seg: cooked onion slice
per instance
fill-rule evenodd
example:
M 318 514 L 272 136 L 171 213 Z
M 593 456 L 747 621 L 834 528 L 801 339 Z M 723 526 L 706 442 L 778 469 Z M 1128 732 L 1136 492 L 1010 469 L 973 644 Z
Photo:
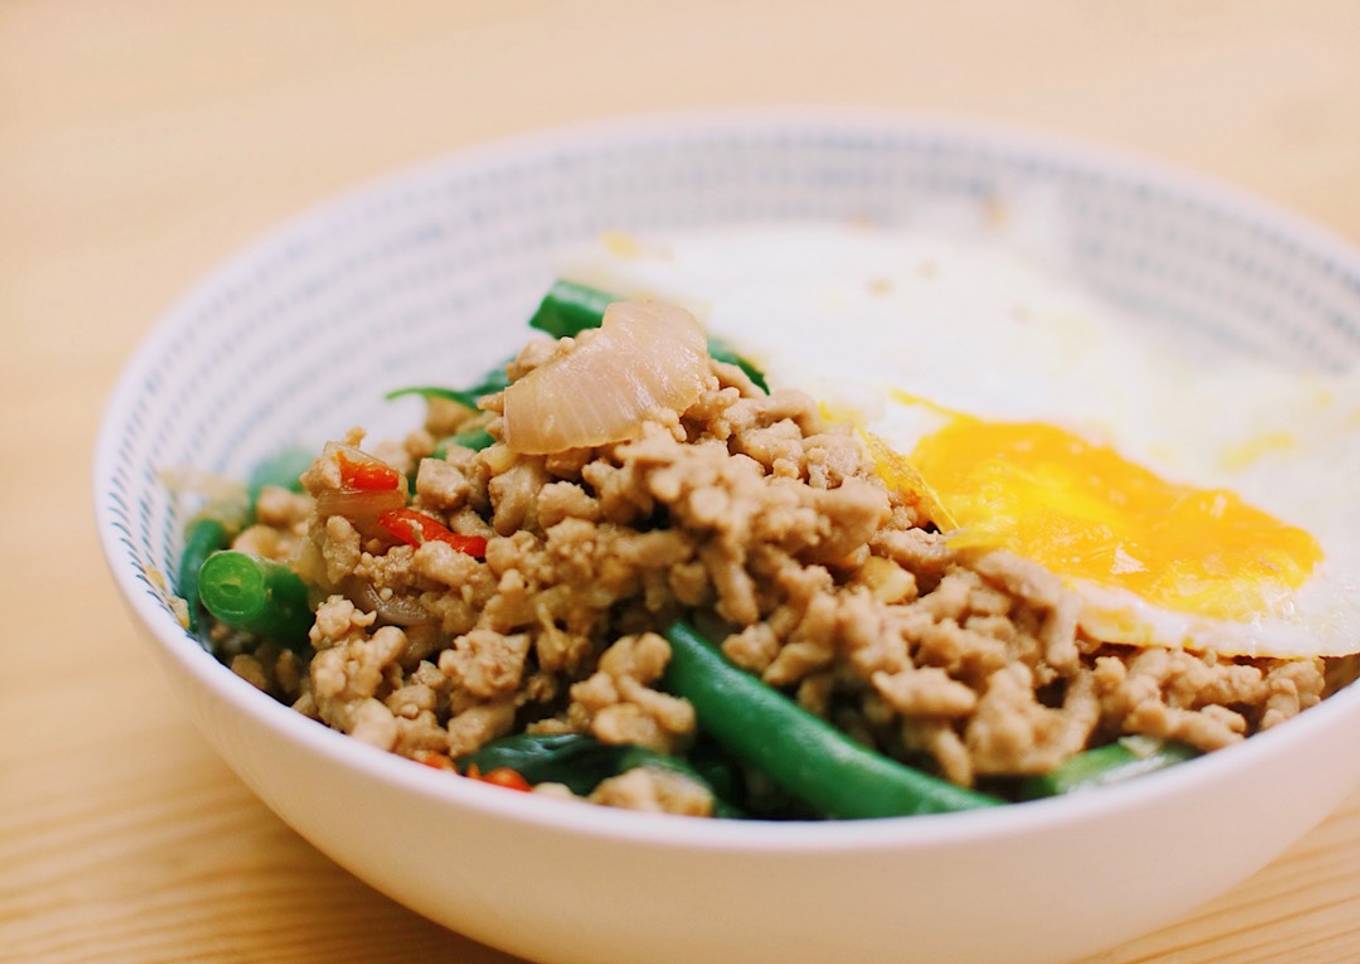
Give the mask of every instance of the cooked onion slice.
M 320 493 L 316 499 L 317 515 L 324 518 L 334 515 L 343 515 L 367 533 L 376 535 L 382 531 L 376 527 L 376 518 L 384 512 L 405 506 L 405 493 L 395 490 L 371 492 L 360 492 L 327 490 Z
M 353 601 L 365 612 L 375 612 L 384 623 L 399 626 L 411 626 L 431 621 L 432 617 L 424 609 L 417 600 L 411 597 L 395 594 L 385 599 L 369 581 L 350 576 L 346 582 L 344 588 Z
M 406 493 L 400 474 L 380 460 L 352 446 L 331 442 L 323 449 L 323 457 L 335 458 L 341 467 L 342 489 L 326 489 L 316 494 L 316 512 L 322 519 L 339 514 L 349 519 L 364 538 L 384 535 L 376 523 L 378 516 L 387 511 L 405 507 Z
M 581 333 L 572 349 L 517 380 L 504 393 L 504 441 L 512 451 L 525 454 L 544 454 L 623 440 L 634 435 L 647 415 L 661 408 L 682 413 L 701 395 L 709 369 L 704 333 L 692 315 L 679 307 L 661 303 L 615 302 L 606 309 L 601 328 Z

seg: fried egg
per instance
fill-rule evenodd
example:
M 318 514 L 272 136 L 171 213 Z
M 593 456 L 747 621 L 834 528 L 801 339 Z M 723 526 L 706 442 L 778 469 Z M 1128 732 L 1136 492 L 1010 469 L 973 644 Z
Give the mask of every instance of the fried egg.
M 1127 318 L 1050 269 L 1005 247 L 847 226 L 774 226 L 658 239 L 610 234 L 566 263 L 565 276 L 628 296 L 648 295 L 678 301 L 765 370 L 772 386 L 798 387 L 815 395 L 830 413 L 854 423 L 888 484 L 914 491 L 953 547 L 964 553 L 1006 549 L 1055 573 L 1079 597 L 1081 629 L 1095 640 L 1248 656 L 1296 657 L 1360 653 L 1360 377 L 1288 370 L 1259 359 L 1229 355 L 1153 319 Z

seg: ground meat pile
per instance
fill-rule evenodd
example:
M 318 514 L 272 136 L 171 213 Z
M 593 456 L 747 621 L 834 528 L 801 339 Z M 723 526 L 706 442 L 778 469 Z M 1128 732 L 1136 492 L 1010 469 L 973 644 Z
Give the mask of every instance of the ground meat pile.
M 499 439 L 499 396 L 484 399 L 480 416 L 451 403 L 432 403 L 427 428 L 375 452 L 414 479 L 414 506 L 458 533 L 488 538 L 484 562 L 435 540 L 414 548 L 363 534 L 346 516 L 319 514 L 316 499 L 341 485 L 334 460 L 322 456 L 303 478 L 308 496 L 265 490 L 255 525 L 241 533 L 234 547 L 292 563 L 330 595 L 316 613 L 310 661 L 218 631 L 217 647 L 237 673 L 316 719 L 376 746 L 427 762 L 457 758 L 511 732 L 584 732 L 606 742 L 676 752 L 695 736 L 693 707 L 657 688 L 671 651 L 656 630 L 681 614 L 694 614 L 730 659 L 866 744 L 962 785 L 1047 772 L 1077 751 L 1123 734 L 1144 734 L 1214 751 L 1281 722 L 1319 701 L 1325 687 L 1322 661 L 1235 660 L 1105 644 L 1079 631 L 1076 602 L 1051 573 L 1004 552 L 957 554 L 927 522 L 912 495 L 888 490 L 848 428 L 825 424 L 811 398 L 791 390 L 765 395 L 736 367 L 713 362 L 709 386 L 687 412 L 658 414 L 632 441 L 541 456 L 515 455 L 499 442 L 479 452 L 452 446 L 443 460 L 432 458 L 436 438 L 479 416 Z M 638 809 L 707 814 L 712 804 L 666 773 L 642 768 L 601 784 L 593 800 Z M 510 365 L 512 379 L 549 358 L 552 342 L 534 342 Z M 543 785 L 541 793 L 570 794 L 563 786 Z

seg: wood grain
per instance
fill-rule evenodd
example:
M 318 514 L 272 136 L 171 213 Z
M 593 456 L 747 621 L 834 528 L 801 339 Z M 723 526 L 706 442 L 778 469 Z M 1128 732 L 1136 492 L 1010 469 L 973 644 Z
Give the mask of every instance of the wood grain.
M 1360 4 L 1247 2 L 815 3 L 495 0 L 323 3 L 7 1 L 0 12 L 0 556 L 7 563 L 0 598 L 8 617 L 0 686 L 0 957 L 21 960 L 507 961 L 392 904 L 320 856 L 254 799 L 193 732 L 119 603 L 99 556 L 89 515 L 89 450 L 103 401 L 122 361 L 159 311 L 200 273 L 275 221 L 355 181 L 433 154 L 514 131 L 620 112 L 726 103 L 839 102 L 962 112 L 1086 137 L 1209 172 L 1307 213 L 1353 239 L 1360 238 L 1360 141 L 1354 119 L 1360 86 Z M 1360 796 L 1263 873 L 1177 924 L 1101 956 L 1099 961 L 1360 960 Z

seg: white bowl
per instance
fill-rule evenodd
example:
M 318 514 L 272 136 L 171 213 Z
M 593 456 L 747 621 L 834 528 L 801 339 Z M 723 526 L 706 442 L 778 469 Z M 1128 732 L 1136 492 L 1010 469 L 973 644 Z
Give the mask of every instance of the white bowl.
M 382 405 L 380 391 L 399 384 L 470 379 L 521 340 L 531 306 L 550 281 L 553 250 L 608 228 L 656 230 L 765 219 L 864 218 L 899 224 L 941 207 L 963 212 L 1040 195 L 1068 224 L 1066 253 L 1074 276 L 1126 307 L 1208 333 L 1225 347 L 1268 351 L 1292 361 L 1335 367 L 1360 357 L 1360 255 L 1324 232 L 1228 190 L 1139 162 L 1007 132 L 892 115 L 802 110 L 679 115 L 611 123 L 482 147 L 381 181 L 293 221 L 210 277 L 169 313 L 128 366 L 111 401 L 98 442 L 94 495 L 104 549 L 120 588 L 205 736 L 271 809 L 337 862 L 400 902 L 475 939 L 533 959 L 561 961 L 1062 960 L 1112 945 L 1169 920 L 1252 873 L 1333 808 L 1360 778 L 1360 755 L 1353 752 L 1360 697 L 1355 687 L 1246 744 L 1110 791 L 967 814 L 844 823 L 714 822 L 636 814 L 520 796 L 415 765 L 319 726 L 258 692 L 205 654 L 172 618 L 149 570 L 173 573 L 186 511 L 158 482 L 158 469 L 185 465 L 236 476 L 284 441 L 320 442 L 359 422 L 388 435 L 416 421 L 415 408 Z

